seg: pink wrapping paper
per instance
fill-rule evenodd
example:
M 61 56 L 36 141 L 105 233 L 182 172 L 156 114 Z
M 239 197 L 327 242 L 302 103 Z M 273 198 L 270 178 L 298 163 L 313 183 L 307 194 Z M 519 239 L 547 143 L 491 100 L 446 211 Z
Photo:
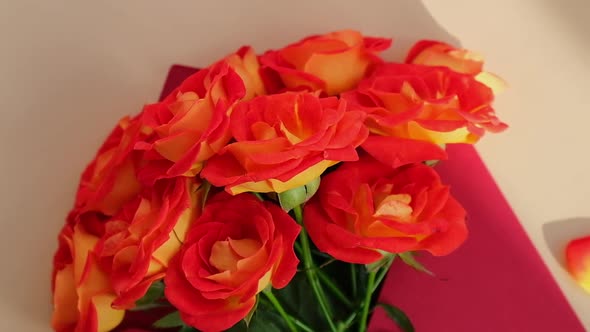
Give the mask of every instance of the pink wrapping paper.
M 491 175 L 473 147 L 466 145 L 448 146 L 449 160 L 441 163 L 437 168 L 444 182 L 451 186 L 451 191 L 467 210 L 470 234 L 465 244 L 450 256 L 437 258 L 424 254 L 417 259 L 437 275 L 433 277 L 415 271 L 402 264 L 394 264 L 385 282 L 381 295 L 380 301 L 395 305 L 405 311 L 412 320 L 417 332 L 489 332 L 509 331 L 520 332 L 581 332 L 585 330 L 541 259 Z M 380 309 L 373 317 L 370 327 L 371 332 L 397 331 Z
M 470 235 L 465 244 L 454 253 L 446 257 L 435 258 L 426 254 L 417 257 L 425 266 L 435 273 L 436 278 L 417 272 L 398 262 L 394 264 L 383 286 L 380 301 L 395 305 L 406 312 L 419 332 L 498 332 L 503 331 L 526 332 L 581 332 L 585 331 L 527 236 L 515 215 L 473 147 L 466 145 L 455 145 L 448 148 L 449 161 L 442 162 L 437 168 L 445 182 L 450 185 L 455 196 L 468 211 Z M 175 65 L 170 70 L 160 98 L 168 94 L 183 80 L 197 70 L 193 68 Z M 373 316 L 369 328 L 370 332 L 399 331 L 379 308 Z

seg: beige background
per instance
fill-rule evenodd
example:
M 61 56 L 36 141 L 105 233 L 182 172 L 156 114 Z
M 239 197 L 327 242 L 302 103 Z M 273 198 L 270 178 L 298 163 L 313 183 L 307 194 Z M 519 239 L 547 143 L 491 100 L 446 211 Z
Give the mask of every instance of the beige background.
M 333 0 L 265 1 L 123 1 L 5 0 L 0 2 L 0 260 L 0 331 L 49 331 L 50 298 L 49 289 L 50 260 L 56 244 L 55 235 L 73 200 L 78 175 L 112 125 L 124 114 L 137 112 L 143 103 L 154 101 L 160 90 L 167 68 L 173 63 L 202 66 L 248 42 L 260 50 L 278 47 L 305 35 L 350 27 L 371 34 L 396 37 L 396 50 L 389 57 L 401 54 L 414 40 L 425 37 L 461 43 L 486 55 L 489 69 L 501 74 L 511 83 L 511 89 L 499 98 L 496 108 L 504 120 L 511 124 L 510 132 L 494 137 L 488 135 L 478 148 L 544 259 L 585 325 L 590 329 L 590 297 L 572 282 L 560 264 L 563 245 L 568 238 L 590 233 L 590 157 L 588 153 L 590 112 L 590 3 L 586 0 L 497 0 L 493 1 L 457 0 L 390 0 L 356 1 Z

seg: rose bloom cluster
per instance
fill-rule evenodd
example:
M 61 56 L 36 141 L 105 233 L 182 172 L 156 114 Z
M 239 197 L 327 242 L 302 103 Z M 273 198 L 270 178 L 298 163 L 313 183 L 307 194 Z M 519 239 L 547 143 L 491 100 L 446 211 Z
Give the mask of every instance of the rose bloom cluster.
M 166 298 L 179 312 L 184 323 L 203 331 L 218 331 L 230 328 L 255 308 L 256 296 L 267 287 L 284 288 L 294 276 L 299 262 L 293 245 L 303 226 L 318 249 L 345 263 L 369 264 L 379 261 L 384 254 L 423 250 L 435 255 L 447 255 L 467 239 L 466 213 L 427 161 L 446 159 L 445 144 L 475 143 L 487 132 L 499 132 L 507 127 L 496 116 L 491 103 L 504 82 L 484 69 L 482 59 L 477 54 L 439 42 L 422 40 L 413 46 L 404 62 L 388 62 L 379 55 L 391 46 L 391 40 L 364 36 L 355 31 L 341 31 L 307 38 L 283 48 L 257 55 L 251 47 L 244 47 L 188 78 L 159 103 L 146 105 L 138 116 L 124 118 L 117 124 L 82 175 L 73 208 L 59 235 L 59 246 L 54 258 L 52 326 L 56 332 L 89 332 L 116 330 L 154 282 L 163 280 Z M 322 181 L 316 194 L 304 206 L 301 226 L 272 199 L 261 201 L 254 193 L 283 193 L 318 179 Z

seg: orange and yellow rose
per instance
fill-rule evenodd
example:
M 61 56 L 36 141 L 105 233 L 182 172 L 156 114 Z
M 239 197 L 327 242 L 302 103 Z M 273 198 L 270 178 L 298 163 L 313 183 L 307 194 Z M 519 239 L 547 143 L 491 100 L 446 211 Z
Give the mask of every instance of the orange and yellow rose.
M 115 293 L 107 272 L 101 268 L 94 250 L 99 240 L 97 236 L 90 233 L 81 225 L 72 226 L 66 224 L 59 236 L 59 247 L 54 259 L 53 284 L 53 311 L 51 323 L 53 329 L 57 332 L 104 332 L 113 330 L 123 319 L 125 311 L 112 308 L 111 304 L 116 297 Z
M 363 125 L 366 113 L 359 111 L 345 111 L 345 102 L 334 97 L 319 98 L 314 94 L 302 92 L 289 92 L 268 96 L 263 96 L 238 104 L 231 115 L 231 130 L 235 141 L 222 149 L 218 155 L 210 159 L 200 175 L 215 186 L 225 187 L 228 192 L 236 194 L 248 191 L 259 192 L 281 192 L 304 185 L 318 177 L 329 167 L 341 161 L 352 161 L 358 159 L 356 149 L 367 137 L 368 131 Z
M 330 95 L 335 95 L 347 90 L 354 88 L 372 66 L 383 61 L 376 55 L 387 49 L 392 44 L 390 39 L 363 37 L 358 31 L 344 30 L 322 35 L 312 36 L 278 50 L 269 51 L 262 55 L 260 60 L 268 75 L 277 75 L 284 88 L 291 90 L 299 90 L 304 89 L 314 91 L 320 90 Z M 272 90 L 280 90 L 280 85 Z
M 182 243 L 191 224 L 200 214 L 203 193 L 203 189 L 198 186 L 201 184 L 190 178 L 179 177 L 174 179 L 158 181 L 153 188 L 146 190 L 134 201 L 123 207 L 122 211 L 105 223 L 105 233 L 102 237 L 97 247 L 97 254 L 103 266 L 108 267 L 109 276 L 115 293 L 117 297 L 113 303 L 113 307 L 125 309 L 133 308 L 136 301 L 142 297 L 153 282 L 164 277 L 170 260 L 180 249 Z
M 184 322 L 205 332 L 221 331 L 229 328 L 245 317 L 255 307 L 256 295 L 270 285 L 275 288 L 284 288 L 296 273 L 298 262 L 293 246 L 301 227 L 285 212 L 279 207 L 269 202 L 261 202 L 251 194 L 231 196 L 223 192 L 212 198 L 189 233 L 180 253 L 172 260 L 165 280 L 167 286 L 165 291 L 166 297 L 179 311 Z
M 104 269 L 96 252 L 96 247 L 105 229 L 104 221 L 110 216 L 116 214 L 139 193 L 142 189 L 137 177 L 141 161 L 141 153 L 133 150 L 135 143 L 149 134 L 141 125 L 142 114 L 132 118 L 126 117 L 121 120 L 104 142 L 93 161 L 88 166 L 82 174 L 74 208 L 68 218 L 68 222 L 59 235 L 59 246 L 54 259 L 53 286 L 53 295 L 54 309 L 52 317 L 52 327 L 59 332 L 95 332 L 110 331 L 123 319 L 124 310 L 113 309 L 112 304 L 117 296 L 109 275 L 109 271 Z
M 265 93 L 264 86 L 258 72 L 259 66 L 256 56 L 251 48 L 242 48 L 237 52 L 214 64 L 210 67 L 199 71 L 188 78 L 176 89 L 160 103 L 149 105 L 144 108 L 144 125 L 154 131 L 154 135 L 135 145 L 135 148 L 146 151 L 145 158 L 149 162 L 143 168 L 139 177 L 148 184 L 160 178 L 180 176 L 195 176 L 201 169 L 204 162 L 224 147 L 232 137 L 229 130 L 229 115 L 237 101 L 251 98 Z
M 341 94 L 342 98 L 348 101 L 350 109 L 361 109 L 367 113 L 366 125 L 374 135 L 423 141 L 441 145 L 451 143 L 475 143 L 486 131 L 497 132 L 504 130 L 507 126 L 496 117 L 492 104 L 494 97 L 492 90 L 469 75 L 457 73 L 447 68 L 408 64 L 387 63 L 376 68 L 372 75 L 361 82 L 356 90 Z

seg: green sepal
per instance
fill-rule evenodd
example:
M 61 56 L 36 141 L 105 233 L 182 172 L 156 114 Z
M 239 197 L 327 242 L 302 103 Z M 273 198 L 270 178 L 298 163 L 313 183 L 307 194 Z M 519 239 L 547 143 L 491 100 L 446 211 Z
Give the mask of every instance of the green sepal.
M 245 322 L 246 326 L 249 326 L 252 319 L 258 307 L 259 301 L 259 296 L 261 295 L 257 295 L 255 304 L 251 311 L 244 317 L 243 321 Z
M 441 160 L 426 160 L 428 161 L 424 161 L 424 164 L 428 166 L 433 167 L 437 165 L 440 161 Z M 440 148 L 444 150 L 446 149 L 446 144 L 439 144 Z
M 402 260 L 404 263 L 421 272 L 434 276 L 434 273 L 430 271 L 426 268 L 419 262 L 414 257 L 412 252 L 406 252 L 404 253 L 397 254 Z
M 278 194 L 279 202 L 284 211 L 288 212 L 295 207 L 300 205 L 308 201 L 317 191 L 319 187 L 320 183 L 320 178 L 318 177 L 305 185 L 295 188 L 286 191 Z
M 201 185 L 200 185 L 198 189 L 202 189 L 203 191 L 203 196 L 201 206 L 201 208 L 204 208 L 206 204 L 212 186 L 211 185 L 208 181 L 204 180 L 201 181 L 203 181 Z
M 375 262 L 368 264 L 366 264 L 367 271 L 370 273 L 378 270 L 386 266 L 389 267 L 390 263 L 392 262 L 396 255 L 396 254 L 391 253 L 382 251 L 380 253 L 382 254 L 382 258 Z

